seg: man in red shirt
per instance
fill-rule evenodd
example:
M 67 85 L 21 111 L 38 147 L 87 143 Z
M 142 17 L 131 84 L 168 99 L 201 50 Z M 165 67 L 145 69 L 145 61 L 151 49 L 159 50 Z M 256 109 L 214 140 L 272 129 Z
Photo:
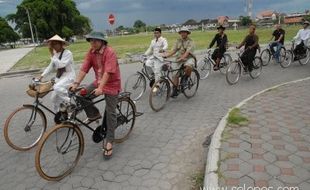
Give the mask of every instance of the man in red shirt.
M 71 87 L 72 90 L 75 90 L 79 85 L 91 68 L 93 68 L 95 75 L 95 81 L 89 85 L 86 89 L 88 94 L 93 94 L 97 96 L 104 94 L 106 103 L 105 114 L 107 123 L 107 129 L 106 140 L 103 145 L 104 154 L 103 154 L 106 159 L 109 159 L 112 155 L 112 145 L 114 138 L 114 131 L 117 126 L 117 121 L 116 108 L 118 101 L 118 95 L 121 90 L 121 82 L 119 66 L 118 64 L 116 55 L 113 49 L 106 44 L 108 43 L 103 33 L 99 32 L 92 32 L 86 36 L 86 40 L 90 43 L 91 48 L 86 55 L 84 62 L 81 67 L 80 71 L 75 81 Z M 96 120 L 100 118 L 100 113 L 98 109 L 94 106 L 89 106 L 84 109 L 86 113 L 89 120 Z M 86 105 L 89 103 L 84 100 L 80 103 Z

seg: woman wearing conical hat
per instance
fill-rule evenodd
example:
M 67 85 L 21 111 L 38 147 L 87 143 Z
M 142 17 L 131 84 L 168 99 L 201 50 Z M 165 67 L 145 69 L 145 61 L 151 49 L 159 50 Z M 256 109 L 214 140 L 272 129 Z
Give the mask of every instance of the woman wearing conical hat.
M 73 60 L 73 56 L 70 50 L 65 49 L 65 46 L 69 44 L 57 34 L 48 40 L 48 45 L 51 56 L 51 60 L 48 66 L 40 76 L 40 80 L 48 75 L 51 71 L 56 71 L 55 82 L 52 93 L 51 98 L 54 104 L 54 111 L 57 112 L 59 111 L 59 105 L 64 101 L 69 101 L 68 92 L 67 94 L 69 85 L 73 83 L 75 78 L 75 72 L 73 66 L 74 62 Z

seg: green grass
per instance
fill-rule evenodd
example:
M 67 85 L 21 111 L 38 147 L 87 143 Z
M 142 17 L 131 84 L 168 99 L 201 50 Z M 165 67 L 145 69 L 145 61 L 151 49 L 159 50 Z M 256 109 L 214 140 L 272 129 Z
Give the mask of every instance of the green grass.
M 235 108 L 234 109 L 230 111 L 227 121 L 228 121 L 228 124 L 239 125 L 246 125 L 248 123 L 248 119 L 245 117 L 241 115 L 240 110 L 241 109 Z
M 192 175 L 191 177 L 192 185 L 191 190 L 199 190 L 203 188 L 204 184 L 204 170 L 203 170 L 199 171 L 199 172 Z
M 124 36 L 111 37 L 108 39 L 109 43 L 115 50 L 119 58 L 124 58 L 127 52 L 132 54 L 145 52 L 149 45 L 151 40 L 153 37 L 152 33 L 149 32 L 148 34 L 143 34 Z M 49 62 L 49 53 L 47 47 L 39 47 L 32 51 L 22 59 L 14 66 L 13 70 L 17 70 L 46 67 Z M 213 37 L 216 33 L 216 31 L 207 31 L 203 32 L 199 31 L 194 31 L 190 36 L 193 40 L 196 46 L 196 49 L 206 49 L 211 41 Z M 85 41 L 81 41 L 70 45 L 67 48 L 73 52 L 75 62 L 81 62 L 89 48 L 89 44 Z M 232 30 L 227 30 L 226 32 L 228 36 L 229 43 L 232 44 L 240 43 L 248 32 L 247 28 L 238 31 Z M 270 39 L 273 28 L 265 28 L 263 29 L 257 29 L 257 33 L 260 38 L 260 44 L 268 43 L 269 39 Z M 174 43 L 179 36 L 177 33 L 164 33 L 163 36 L 167 38 L 169 45 L 169 49 L 173 48 Z M 286 30 L 286 39 L 289 40 L 295 35 L 299 28 L 298 26 L 297 26 L 283 28 Z

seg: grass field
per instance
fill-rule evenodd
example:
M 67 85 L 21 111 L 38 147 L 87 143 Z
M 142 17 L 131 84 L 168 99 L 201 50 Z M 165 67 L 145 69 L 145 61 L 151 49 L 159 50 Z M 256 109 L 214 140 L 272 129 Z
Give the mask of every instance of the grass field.
M 119 58 L 124 58 L 126 53 L 143 53 L 148 47 L 150 42 L 153 37 L 152 33 L 149 32 L 148 34 L 142 34 L 126 36 L 111 37 L 108 39 L 109 43 L 116 51 Z M 43 68 L 49 64 L 49 55 L 47 47 L 39 47 L 32 51 L 17 63 L 13 68 L 13 70 L 21 70 L 35 68 Z M 196 50 L 201 49 L 206 49 L 213 37 L 216 33 L 216 31 L 207 31 L 203 32 L 199 31 L 194 31 L 190 36 L 194 41 L 196 46 Z M 85 54 L 89 48 L 89 44 L 85 41 L 81 41 L 70 45 L 68 47 L 73 53 L 75 62 L 80 62 L 84 59 Z M 238 30 L 239 31 L 231 30 L 226 30 L 226 34 L 228 35 L 228 39 L 230 44 L 240 43 L 248 32 L 248 29 Z M 262 44 L 268 43 L 270 39 L 273 28 L 266 28 L 262 29 L 258 28 L 256 33 L 258 34 L 259 38 L 259 43 Z M 293 26 L 291 27 L 285 27 L 286 33 L 286 40 L 289 41 L 295 36 L 300 26 Z M 179 36 L 177 33 L 164 33 L 163 36 L 167 38 L 169 45 L 169 49 L 172 48 L 175 41 Z

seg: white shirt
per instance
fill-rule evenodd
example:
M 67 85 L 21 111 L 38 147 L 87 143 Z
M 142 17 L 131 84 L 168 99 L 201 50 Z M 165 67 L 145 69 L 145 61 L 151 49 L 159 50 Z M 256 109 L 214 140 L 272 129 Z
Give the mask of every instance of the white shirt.
M 61 77 L 62 78 L 75 79 L 75 72 L 73 66 L 74 63 L 73 58 L 71 51 L 66 49 L 67 50 L 64 50 L 61 60 L 59 60 L 59 55 L 60 57 L 61 52 L 58 52 L 54 54 L 49 65 L 44 71 L 42 75 L 43 77 L 50 73 L 53 70 L 57 70 L 57 69 L 65 67 L 66 69 L 66 70 Z
M 295 42 L 297 45 L 300 44 L 303 40 L 305 45 L 309 44 L 308 43 L 309 38 L 310 40 L 310 29 L 308 28 L 304 29 L 300 29 L 297 34 L 294 38 Z
M 157 40 L 156 38 L 152 40 L 150 45 L 148 49 L 145 53 L 145 55 L 152 55 L 156 57 L 161 57 L 161 53 L 160 52 L 161 50 L 166 51 L 168 48 L 168 44 L 166 38 L 162 37 L 159 37 Z

